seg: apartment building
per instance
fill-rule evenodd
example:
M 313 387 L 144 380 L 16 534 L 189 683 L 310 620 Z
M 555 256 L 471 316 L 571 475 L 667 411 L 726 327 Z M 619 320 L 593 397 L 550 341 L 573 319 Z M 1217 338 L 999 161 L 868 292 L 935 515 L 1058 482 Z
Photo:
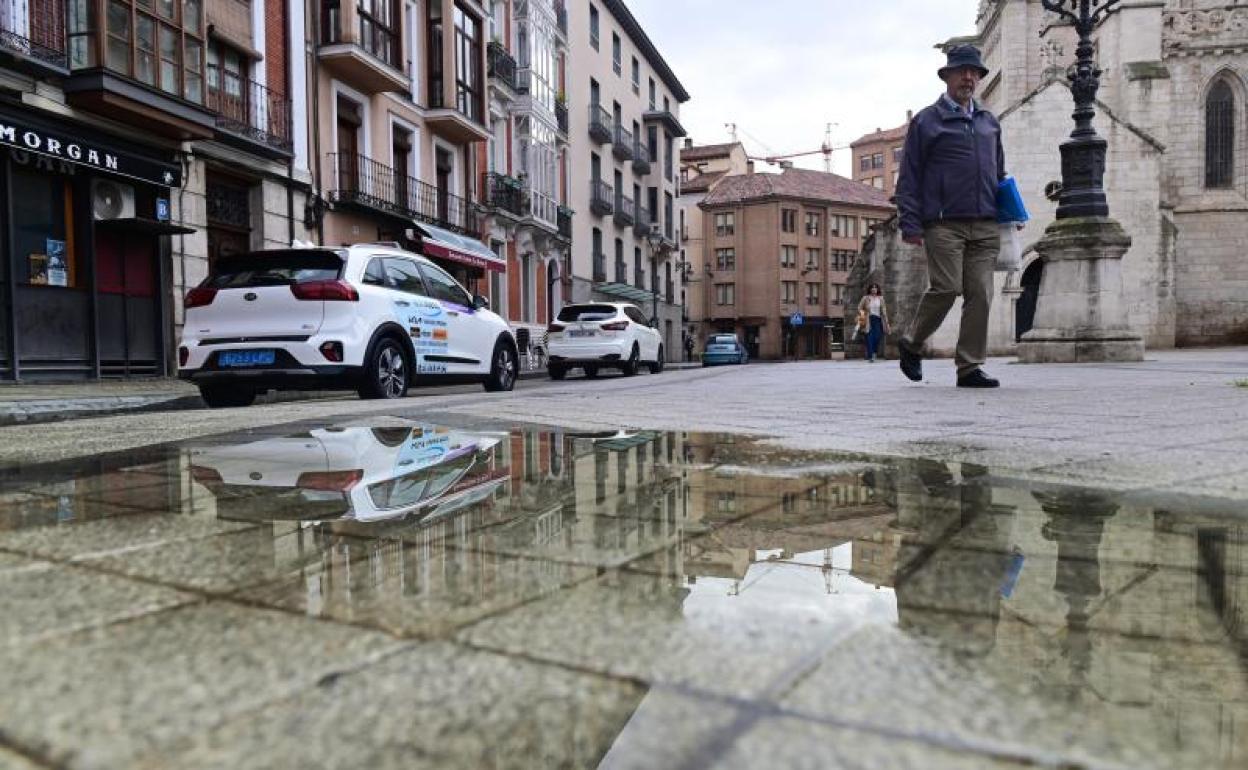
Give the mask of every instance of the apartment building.
M 203 278 L 212 259 L 229 253 L 308 238 L 303 212 L 311 190 L 302 56 L 291 55 L 291 42 L 305 39 L 303 5 L 282 0 L 87 0 L 0 0 L 0 236 L 6 245 L 0 272 L 0 378 L 22 380 L 149 376 L 172 373 L 183 291 Z
M 700 204 L 703 218 L 703 241 L 710 260 L 702 287 L 701 337 L 720 331 L 737 333 L 754 358 L 828 358 L 836 344 L 843 341 L 843 300 L 848 274 L 873 226 L 892 216 L 894 210 L 882 190 L 833 174 L 789 167 L 780 174 L 752 174 L 724 177 Z
M 493 0 L 487 5 L 489 40 L 487 51 L 489 92 L 488 143 L 478 145 L 478 167 L 482 169 L 481 202 L 484 211 L 482 238 L 492 251 L 506 260 L 506 273 L 492 272 L 489 292 L 495 310 L 513 325 L 522 351 L 534 351 L 544 338 L 545 326 L 562 305 L 570 287 L 572 212 L 567 205 L 568 143 L 569 118 L 564 85 L 568 63 L 568 15 L 563 0 Z M 540 357 L 522 355 L 522 363 L 540 367 Z
M 686 138 L 680 154 L 680 209 L 682 220 L 680 230 L 679 263 L 687 266 L 683 272 L 680 289 L 686 338 L 691 338 L 693 353 L 700 351 L 705 341 L 699 337 L 699 324 L 694 320 L 705 317 L 704 298 L 706 294 L 703 288 L 712 267 L 705 249 L 703 215 L 699 205 L 721 180 L 728 176 L 753 173 L 754 166 L 740 142 L 696 146 Z
M 886 130 L 879 129 L 863 136 L 851 143 L 853 162 L 852 174 L 854 180 L 867 184 L 884 191 L 885 195 L 890 198 L 895 194 L 897 178 L 900 172 L 902 155 L 907 132 L 912 113 L 908 110 L 906 123 L 898 127 Z
M 679 122 L 680 107 L 690 96 L 622 0 L 590 0 L 569 5 L 569 50 L 573 66 L 566 86 L 569 106 L 571 206 L 574 211 L 571 300 L 633 301 L 656 321 L 668 360 L 678 360 L 681 343 L 681 309 L 675 283 L 683 266 L 677 265 L 678 184 L 676 142 L 687 134 Z

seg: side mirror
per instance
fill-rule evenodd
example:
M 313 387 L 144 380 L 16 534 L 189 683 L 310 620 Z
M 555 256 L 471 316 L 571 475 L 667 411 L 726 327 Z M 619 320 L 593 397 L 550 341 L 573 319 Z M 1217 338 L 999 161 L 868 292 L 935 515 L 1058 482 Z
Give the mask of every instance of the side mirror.
M 479 294 L 473 295 L 473 306 L 475 310 L 490 309 L 490 304 L 489 299 Z

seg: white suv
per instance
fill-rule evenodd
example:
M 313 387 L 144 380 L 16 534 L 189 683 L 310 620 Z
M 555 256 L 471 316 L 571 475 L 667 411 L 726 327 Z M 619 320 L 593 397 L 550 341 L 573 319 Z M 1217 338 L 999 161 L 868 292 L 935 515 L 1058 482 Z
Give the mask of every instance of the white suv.
M 619 368 L 625 376 L 633 376 L 643 362 L 654 375 L 664 368 L 664 349 L 659 334 L 636 306 L 628 303 L 586 303 L 567 305 L 560 311 L 555 322 L 548 325 L 548 373 L 553 380 L 563 379 L 570 368 L 581 367 L 588 378 L 596 377 L 601 366 Z
M 261 390 L 355 388 L 362 398 L 401 398 L 411 384 L 422 381 L 482 381 L 487 391 L 511 391 L 518 372 L 516 342 L 506 322 L 488 309 L 488 301 L 465 290 L 454 278 L 423 257 L 384 244 L 361 244 L 343 248 L 280 249 L 219 258 L 207 280 L 186 295 L 186 318 L 179 352 L 180 376 L 198 385 L 205 401 L 210 407 L 247 406 Z

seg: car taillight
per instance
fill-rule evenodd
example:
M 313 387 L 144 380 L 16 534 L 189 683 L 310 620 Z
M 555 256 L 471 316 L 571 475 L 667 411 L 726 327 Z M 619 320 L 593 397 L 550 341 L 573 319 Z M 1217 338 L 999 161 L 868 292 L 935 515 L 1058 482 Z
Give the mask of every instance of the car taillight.
M 326 281 L 314 281 L 290 284 L 290 289 L 293 295 L 300 300 L 343 301 L 359 301 L 359 295 L 355 288 L 346 282 L 339 280 L 330 280 Z
M 547 328 L 547 332 L 552 333 L 557 333 L 565 331 L 565 326 L 561 324 L 555 323 L 550 323 Z
M 188 292 L 185 298 L 184 308 L 188 309 L 210 305 L 216 297 L 217 290 L 213 288 L 197 287 Z
M 307 472 L 300 474 L 296 482 L 297 488 L 321 491 L 332 491 L 345 492 L 350 490 L 363 478 L 363 470 L 358 469 L 347 471 L 323 472 Z
M 628 321 L 616 321 L 618 322 L 603 323 L 600 328 L 606 331 L 622 331 L 627 329 L 628 325 Z

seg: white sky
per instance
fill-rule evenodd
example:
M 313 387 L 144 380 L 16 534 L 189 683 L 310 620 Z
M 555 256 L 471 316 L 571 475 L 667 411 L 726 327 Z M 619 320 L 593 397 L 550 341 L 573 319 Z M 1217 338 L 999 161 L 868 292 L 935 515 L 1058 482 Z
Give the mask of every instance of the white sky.
M 730 141 L 726 123 L 737 123 L 740 139 L 751 154 L 768 155 L 820 149 L 828 122 L 833 123 L 833 145 L 845 145 L 867 132 L 903 125 L 907 109 L 918 110 L 934 101 L 944 89 L 935 72 L 946 60 L 933 46 L 949 38 L 973 33 L 978 0 L 631 0 L 627 4 L 693 98 L 681 108 L 681 121 L 697 145 Z M 834 171 L 849 176 L 850 154 L 846 149 L 834 154 Z M 822 154 L 794 160 L 798 166 L 823 170 Z M 760 163 L 759 170 L 776 170 Z

